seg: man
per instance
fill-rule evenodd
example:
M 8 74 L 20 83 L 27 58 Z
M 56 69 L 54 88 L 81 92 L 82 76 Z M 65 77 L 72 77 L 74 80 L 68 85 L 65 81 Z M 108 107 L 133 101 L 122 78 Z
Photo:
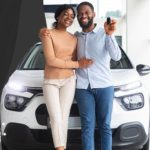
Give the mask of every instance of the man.
M 94 150 L 94 140 L 95 118 L 96 118 L 99 130 L 101 150 L 112 150 L 112 137 L 110 125 L 113 101 L 114 91 L 112 79 L 110 71 L 110 59 L 118 61 L 121 57 L 121 52 L 114 37 L 111 35 L 114 33 L 116 26 L 116 21 L 112 19 L 110 24 L 104 23 L 104 29 L 94 24 L 93 20 L 95 16 L 94 8 L 92 4 L 88 2 L 81 2 L 77 7 L 77 18 L 80 25 L 82 29 L 82 32 L 77 32 L 76 34 L 78 38 L 78 43 L 77 47 L 78 59 L 85 57 L 85 58 L 89 58 L 93 60 L 93 64 L 89 67 L 85 69 L 76 69 L 77 79 L 77 83 L 76 98 L 78 105 L 81 119 L 82 133 L 82 140 L 83 150 Z

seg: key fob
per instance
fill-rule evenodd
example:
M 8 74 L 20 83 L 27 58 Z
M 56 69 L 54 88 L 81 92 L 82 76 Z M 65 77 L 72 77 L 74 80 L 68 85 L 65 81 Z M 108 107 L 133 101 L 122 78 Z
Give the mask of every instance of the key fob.
M 109 17 L 107 17 L 107 24 L 110 24 L 111 22 L 111 18 Z

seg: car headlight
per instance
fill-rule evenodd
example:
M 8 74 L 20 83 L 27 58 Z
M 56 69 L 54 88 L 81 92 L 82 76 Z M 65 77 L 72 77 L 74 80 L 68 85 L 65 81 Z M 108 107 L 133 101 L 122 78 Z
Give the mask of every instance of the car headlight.
M 23 86 L 20 82 L 15 82 L 17 81 L 13 82 L 9 82 L 8 85 L 9 88 L 15 90 L 15 91 L 26 92 L 27 91 L 27 87 Z
M 7 109 L 11 110 L 20 111 L 24 110 L 24 109 L 26 105 L 29 101 L 30 99 L 26 97 L 19 96 L 10 94 L 7 94 L 5 97 L 5 99 L 4 104 Z
M 144 105 L 144 98 L 142 94 L 140 93 L 138 93 L 138 94 L 126 96 L 121 98 L 121 101 L 125 108 L 129 110 L 133 110 L 142 108 Z

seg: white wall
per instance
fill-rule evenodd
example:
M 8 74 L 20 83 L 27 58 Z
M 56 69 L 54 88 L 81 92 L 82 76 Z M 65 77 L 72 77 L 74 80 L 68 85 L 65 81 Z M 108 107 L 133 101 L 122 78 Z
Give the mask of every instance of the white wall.
M 149 2 L 150 0 L 127 0 L 127 52 L 130 57 L 134 62 L 136 64 L 141 64 L 139 63 L 150 65 L 150 25 L 150 15 Z
M 135 65 L 140 64 L 145 64 L 150 66 L 150 7 L 150 0 L 127 0 L 127 52 L 129 56 Z M 150 75 L 146 75 L 141 78 L 144 84 L 149 90 L 150 93 Z

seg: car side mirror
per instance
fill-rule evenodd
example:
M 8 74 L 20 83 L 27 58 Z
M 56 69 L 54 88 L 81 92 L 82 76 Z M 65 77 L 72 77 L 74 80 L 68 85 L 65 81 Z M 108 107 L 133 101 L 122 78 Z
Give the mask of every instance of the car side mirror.
M 150 66 L 141 64 L 137 65 L 136 68 L 137 71 L 141 76 L 146 75 L 150 73 Z

